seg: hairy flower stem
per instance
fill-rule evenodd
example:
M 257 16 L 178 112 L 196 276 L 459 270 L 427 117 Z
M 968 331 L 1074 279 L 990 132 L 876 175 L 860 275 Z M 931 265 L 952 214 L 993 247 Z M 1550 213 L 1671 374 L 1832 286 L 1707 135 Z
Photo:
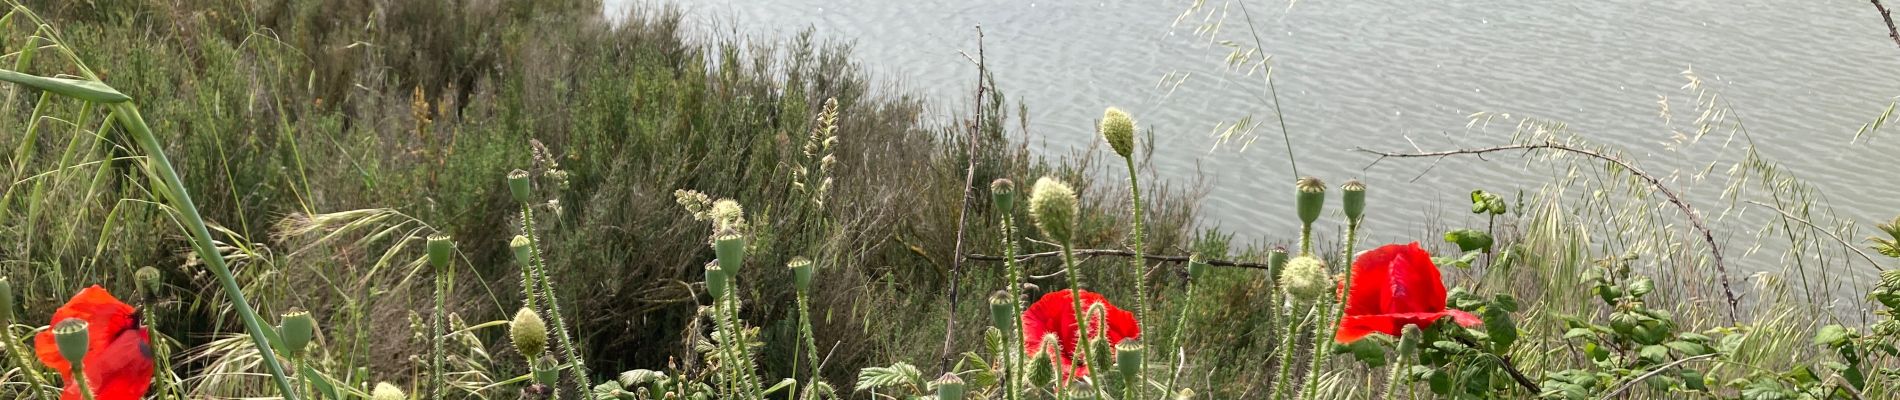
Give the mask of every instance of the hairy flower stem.
M 1089 320 L 1085 318 L 1083 306 L 1081 302 L 1081 282 L 1080 269 L 1073 254 L 1071 243 L 1065 241 L 1062 245 L 1063 256 L 1071 291 L 1072 306 L 1076 317 L 1077 325 L 1076 348 L 1080 349 L 1081 357 L 1071 356 L 1069 376 L 1073 379 L 1076 366 L 1087 365 L 1088 360 L 1094 360 L 1092 348 L 1088 345 L 1087 324 Z M 1096 387 L 1094 397 L 1098 400 L 1102 399 L 1101 388 Z M 1097 369 L 1097 366 L 1088 366 L 1092 369 Z
M 1168 346 L 1164 349 L 1171 365 L 1167 382 L 1164 387 L 1163 396 L 1171 396 L 1174 392 L 1177 379 L 1185 360 L 1177 360 L 1175 355 L 1182 351 L 1181 344 L 1181 339 L 1185 334 L 1188 311 L 1192 308 L 1195 297 L 1196 280 L 1189 280 L 1186 286 L 1183 302 L 1180 308 Z
M 1015 261 L 1017 252 L 1012 210 L 1004 210 L 1002 218 L 1002 232 L 1005 261 L 1008 282 L 1007 287 L 1011 302 L 1012 315 L 1018 318 L 1012 318 L 1008 333 L 1011 337 L 1008 341 L 1009 348 L 1005 362 L 1005 399 L 1010 400 L 1018 400 L 1022 398 L 1021 380 L 1024 372 L 1024 335 L 1020 317 L 1024 311 L 1023 295 L 1024 274 L 1020 264 Z
M 1301 229 L 1301 233 L 1299 253 L 1300 256 L 1311 256 L 1312 242 L 1311 236 L 1312 225 L 1309 223 L 1303 223 Z
M 1331 343 L 1330 339 L 1338 328 L 1337 320 L 1342 317 L 1348 302 L 1341 298 L 1337 300 L 1338 306 L 1326 308 L 1323 317 L 1315 328 L 1312 346 L 1312 358 L 1306 378 L 1308 382 L 1318 382 L 1319 371 L 1328 353 L 1325 348 Z M 1340 284 L 1350 289 L 1353 271 L 1354 249 L 1356 242 L 1357 231 L 1361 221 L 1355 219 L 1348 222 L 1347 235 L 1342 258 L 1345 262 L 1343 280 Z M 1303 392 L 1302 399 L 1312 399 L 1317 397 L 1317 385 L 1309 383 Z
M 84 371 L 79 366 L 83 363 L 73 363 L 72 374 L 78 390 L 83 400 L 96 400 Z
M 1296 338 L 1304 327 L 1310 322 L 1315 308 L 1307 305 L 1299 317 L 1298 323 L 1288 325 L 1286 331 L 1282 333 L 1280 345 L 1273 350 L 1280 352 L 1281 356 L 1277 381 L 1273 388 L 1273 400 L 1284 400 L 1290 395 L 1295 393 L 1290 386 L 1296 383 L 1289 378 L 1293 375 L 1292 366 L 1296 360 L 1295 353 L 1292 348 L 1297 342 Z M 1289 320 L 1295 317 L 1293 310 L 1303 307 L 1289 307 L 1285 317 Z
M 430 332 L 432 345 L 431 356 L 431 379 L 433 399 L 440 400 L 446 396 L 446 380 L 444 376 L 446 323 L 446 299 L 448 288 L 448 267 L 442 267 L 437 270 L 437 279 L 435 279 L 435 312 L 431 319 Z
M 760 383 L 752 365 L 745 332 L 745 326 L 739 315 L 740 301 L 737 288 L 737 277 L 728 277 L 732 281 L 727 292 L 727 315 L 730 327 L 729 336 L 730 345 L 733 358 L 732 362 L 742 398 L 759 398 Z
M 1410 360 L 1408 355 L 1401 353 L 1395 358 L 1394 362 L 1390 365 L 1385 384 L 1385 388 L 1380 392 L 1384 399 L 1390 400 L 1398 398 L 1395 395 L 1401 375 L 1402 370 L 1406 369 Z
M 1131 232 L 1133 257 L 1130 258 L 1134 274 L 1138 304 L 1137 312 L 1137 326 L 1139 331 L 1145 331 L 1145 325 L 1149 315 L 1150 299 L 1147 291 L 1146 268 L 1146 260 L 1144 256 L 1144 244 L 1145 228 L 1143 222 L 1143 213 L 1141 195 L 1138 180 L 1138 172 L 1132 157 L 1123 157 L 1127 168 L 1131 195 L 1132 223 Z M 1145 376 L 1145 364 L 1138 367 L 1139 374 Z M 1132 399 L 1139 399 L 1139 392 L 1131 389 L 1131 394 L 1137 395 Z
M 578 391 L 584 397 L 592 388 L 591 379 L 588 374 L 584 361 L 577 350 L 570 332 L 565 323 L 553 285 L 549 277 L 537 235 L 534 230 L 532 205 L 523 204 L 522 209 L 524 235 L 528 237 L 531 244 L 533 279 L 539 283 L 542 298 L 544 299 L 555 328 L 558 344 L 571 365 L 575 380 L 580 386 Z
M 808 291 L 800 290 L 797 297 L 798 315 L 800 322 L 801 335 L 811 367 L 809 380 L 805 386 L 810 387 L 816 384 L 820 375 L 820 362 L 811 323 Z M 793 374 L 796 375 L 798 358 L 794 354 L 793 359 Z
M 57 397 L 46 393 L 46 386 L 40 381 L 41 377 L 31 361 L 27 358 L 31 352 L 23 351 L 17 346 L 19 342 L 12 334 L 8 326 L 0 326 L 0 340 L 4 340 L 4 346 L 11 360 L 15 363 L 20 373 L 26 377 L 26 382 L 30 385 L 31 391 L 38 399 L 52 399 Z

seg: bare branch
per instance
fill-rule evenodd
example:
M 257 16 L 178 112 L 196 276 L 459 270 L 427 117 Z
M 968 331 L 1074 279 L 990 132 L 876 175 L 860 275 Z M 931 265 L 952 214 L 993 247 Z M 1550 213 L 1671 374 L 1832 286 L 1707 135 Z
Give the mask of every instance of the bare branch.
M 1361 147 L 1354 151 L 1378 155 L 1380 160 L 1387 158 L 1441 158 L 1463 155 L 1478 155 L 1495 152 L 1519 150 L 1527 152 L 1539 150 L 1553 150 L 1581 155 L 1612 163 L 1649 184 L 1655 191 L 1664 195 L 1668 201 L 1682 211 L 1693 227 L 1707 243 L 1727 301 L 1731 306 L 1728 312 L 1731 323 L 1738 323 L 1739 299 L 1734 293 L 1722 251 L 1711 230 L 1704 221 L 1700 213 L 1676 192 L 1672 190 L 1659 179 L 1621 158 L 1588 149 L 1579 148 L 1556 142 L 1529 143 L 1480 148 L 1460 149 L 1431 152 L 1401 153 L 1371 150 Z
M 1075 249 L 1074 254 L 1078 257 L 1113 256 L 1118 257 L 1134 257 L 1134 252 L 1127 250 L 1105 249 Z M 1216 266 L 1268 270 L 1268 264 L 1225 260 L 1210 259 L 1205 261 L 1210 265 Z M 1058 257 L 1062 254 L 1058 251 L 1022 254 L 1017 256 L 1017 262 L 1028 262 L 1037 259 Z M 1143 257 L 1145 260 L 1163 262 L 1185 262 L 1189 261 L 1189 256 L 1179 256 L 1157 255 L 1150 254 Z M 975 261 L 1003 261 L 1005 257 L 979 254 L 967 254 L 964 259 Z
M 1886 7 L 1880 0 L 1869 0 L 1881 15 L 1889 31 L 1890 38 L 1894 41 L 1897 46 L 1900 46 L 1900 27 L 1896 27 L 1891 10 Z

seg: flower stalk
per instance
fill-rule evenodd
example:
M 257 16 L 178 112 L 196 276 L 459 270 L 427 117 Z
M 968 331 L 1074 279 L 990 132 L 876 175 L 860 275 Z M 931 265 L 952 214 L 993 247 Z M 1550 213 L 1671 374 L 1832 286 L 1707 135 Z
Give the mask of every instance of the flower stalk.
M 538 281 L 540 296 L 544 302 L 554 326 L 556 343 L 569 363 L 580 393 L 587 393 L 593 386 L 584 362 L 576 346 L 562 314 L 557 296 L 548 274 L 545 262 L 534 226 L 534 211 L 531 202 L 522 202 L 522 235 L 528 239 L 528 253 L 531 259 L 529 267 L 532 272 L 531 280 Z M 524 186 L 525 176 L 519 177 L 512 172 L 509 176 L 509 185 L 518 200 L 523 199 L 520 188 Z M 533 292 L 532 285 L 528 290 Z
M 1024 354 L 1023 333 L 1020 316 L 1024 313 L 1024 294 L 1022 290 L 1025 278 L 1021 265 L 1016 262 L 1017 244 L 1014 221 L 1015 184 L 1007 179 L 999 179 L 991 183 L 992 198 L 997 211 L 1001 216 L 1001 233 L 1005 268 L 1007 272 L 1006 289 L 1012 318 L 1002 328 L 1008 335 L 1008 356 L 1005 360 L 1005 400 L 1021 400 L 1022 384 L 1024 369 Z
M 1342 208 L 1347 218 L 1347 230 L 1346 239 L 1341 259 L 1345 261 L 1342 283 L 1349 287 L 1352 277 L 1357 235 L 1364 211 L 1366 186 L 1357 179 L 1352 179 L 1341 185 L 1342 199 Z M 1326 354 L 1325 347 L 1338 328 L 1337 321 L 1343 316 L 1347 302 L 1338 300 L 1338 307 L 1328 308 L 1325 316 L 1316 327 L 1313 341 L 1312 358 L 1307 377 L 1308 382 L 1317 382 L 1319 371 Z M 1309 399 L 1317 398 L 1317 385 L 1308 384 L 1302 398 Z
M 1119 156 L 1123 159 L 1127 170 L 1131 202 L 1131 249 L 1134 255 L 1129 258 L 1134 281 L 1136 285 L 1137 306 L 1136 310 L 1138 324 L 1146 324 L 1150 307 L 1147 286 L 1146 261 L 1144 255 L 1144 242 L 1145 232 L 1143 206 L 1138 177 L 1138 170 L 1133 157 L 1135 124 L 1131 117 L 1120 109 L 1111 107 L 1107 109 L 1099 128 L 1100 132 Z M 1129 399 L 1139 399 L 1137 392 L 1129 391 Z M 1145 371 L 1145 365 L 1136 368 L 1137 373 Z

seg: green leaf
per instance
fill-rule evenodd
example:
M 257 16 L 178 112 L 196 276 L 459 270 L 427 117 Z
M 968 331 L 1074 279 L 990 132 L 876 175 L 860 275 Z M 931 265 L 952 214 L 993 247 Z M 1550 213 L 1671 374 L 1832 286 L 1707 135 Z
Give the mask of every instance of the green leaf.
M 856 390 L 864 390 L 896 386 L 908 383 L 917 387 L 925 387 L 921 373 L 915 366 L 902 362 L 898 362 L 888 367 L 871 367 L 862 369 L 859 374 Z
M 1852 332 L 1842 325 L 1834 324 L 1823 326 L 1816 334 L 1813 340 L 1813 344 L 1818 345 L 1824 345 L 1832 347 L 1838 347 L 1844 345 L 1852 337 Z
M 1714 349 L 1699 343 L 1678 340 L 1665 343 L 1662 345 L 1688 357 L 1697 356 L 1714 353 Z
M 1563 338 L 1568 339 L 1587 338 L 1594 337 L 1596 331 L 1586 328 L 1571 328 L 1564 334 Z
M 1509 350 L 1518 338 L 1517 328 L 1509 313 L 1500 307 L 1486 307 L 1482 313 L 1484 328 L 1493 345 L 1493 352 L 1501 354 L 1508 354 Z
M 1636 277 L 1630 281 L 1627 287 L 1629 295 L 1637 297 L 1641 297 L 1654 291 L 1654 283 L 1649 277 Z
M 1493 239 L 1490 234 L 1480 231 L 1469 229 L 1460 229 L 1447 232 L 1444 235 L 1444 239 L 1448 242 L 1456 244 L 1462 252 L 1482 251 L 1489 252 L 1493 244 Z
M 1706 379 L 1703 373 L 1694 369 L 1682 368 L 1679 375 L 1686 388 L 1697 391 L 1708 391 Z
M 97 81 L 42 77 L 4 69 L 0 69 L 0 81 L 7 81 L 58 94 L 91 102 L 104 104 L 119 103 L 130 101 L 130 97 L 103 83 Z
M 1372 340 L 1358 340 L 1346 346 L 1352 354 L 1354 358 L 1364 364 L 1368 368 L 1378 368 L 1383 367 L 1386 363 L 1386 352 L 1384 346 Z
M 1520 305 L 1518 301 L 1514 296 L 1507 294 L 1499 294 L 1494 295 L 1492 305 L 1508 312 L 1516 312 L 1520 310 Z
M 1658 364 L 1668 362 L 1669 360 L 1669 350 L 1667 347 L 1658 345 L 1650 345 L 1642 347 L 1639 351 L 1639 357 L 1649 362 Z

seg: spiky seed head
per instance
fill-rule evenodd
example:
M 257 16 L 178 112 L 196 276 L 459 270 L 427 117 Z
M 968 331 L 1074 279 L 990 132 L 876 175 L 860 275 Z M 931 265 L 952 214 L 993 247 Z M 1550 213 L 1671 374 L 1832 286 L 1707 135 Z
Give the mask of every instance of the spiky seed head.
M 525 204 L 533 202 L 532 195 L 532 183 L 528 172 L 520 169 L 516 169 L 507 174 L 507 183 L 513 199 L 519 203 Z
M 89 350 L 89 324 L 84 320 L 77 318 L 67 318 L 55 324 L 52 329 L 56 340 L 57 351 L 67 360 L 84 360 Z M 81 369 L 81 362 L 71 362 L 73 369 Z
M 152 266 L 144 266 L 135 271 L 134 275 L 136 288 L 142 295 L 149 296 L 156 294 L 163 284 L 163 275 L 160 270 Z
M 1276 246 L 1269 251 L 1267 259 L 1270 275 L 1277 279 L 1283 272 L 1288 261 L 1289 257 L 1288 251 L 1283 247 Z
M 795 257 L 787 263 L 787 267 L 793 271 L 795 287 L 800 293 L 809 293 L 813 278 L 815 268 L 814 263 L 809 259 L 801 256 Z
M 1402 330 L 1402 334 L 1398 346 L 1398 350 L 1401 357 L 1408 357 L 1414 354 L 1421 343 L 1423 339 L 1423 334 L 1421 329 L 1415 324 L 1406 324 Z
M 1199 252 L 1191 253 L 1187 267 L 1190 279 L 1198 281 L 1204 279 L 1207 273 L 1211 268 L 1210 264 L 1206 261 L 1205 255 Z
M 721 266 L 727 273 L 736 275 L 742 266 L 746 245 L 746 238 L 735 230 L 728 229 L 719 233 L 714 239 L 714 246 L 715 254 Z
M 15 301 L 11 284 L 8 278 L 4 277 L 0 277 L 0 326 L 7 326 L 13 322 Z
M 509 246 L 517 262 L 524 267 L 531 265 L 533 258 L 533 244 L 531 239 L 524 235 L 516 235 L 509 241 Z
M 1341 185 L 1342 199 L 1342 208 L 1349 221 L 1358 221 L 1362 218 L 1365 205 L 1365 194 L 1366 186 L 1360 181 L 1356 179 L 1351 179 Z
M 531 362 L 532 376 L 538 382 L 550 386 L 555 386 L 558 382 L 558 362 L 550 355 L 545 354 Z
M 1014 321 L 1019 318 L 1013 310 L 1014 301 L 1012 300 L 1009 292 L 1005 290 L 999 290 L 994 292 L 988 299 L 991 319 L 994 326 L 1006 332 L 1012 331 L 1015 325 Z
M 546 348 L 548 340 L 545 322 L 538 313 L 528 307 L 524 307 L 519 309 L 509 323 L 509 335 L 514 348 L 527 359 L 532 360 L 542 355 Z
M 1115 345 L 1116 365 L 1125 380 L 1132 383 L 1139 382 L 1141 368 L 1145 362 L 1145 348 L 1137 339 L 1127 339 Z
M 938 385 L 937 400 L 960 400 L 964 399 L 965 383 L 963 380 L 953 373 L 946 373 L 934 382 Z
M 450 236 L 443 233 L 439 233 L 427 236 L 427 247 L 428 259 L 431 265 L 439 269 L 447 267 L 451 262 L 453 250 L 455 245 Z
M 1302 256 L 1290 260 L 1282 274 L 1282 287 L 1286 294 L 1303 301 L 1314 301 L 1327 294 L 1327 291 L 1333 289 L 1334 285 L 1331 279 L 1327 274 L 1324 261 L 1312 256 Z
M 1006 215 L 1012 211 L 1014 206 L 1013 202 L 1015 194 L 1015 187 L 1014 182 L 1006 178 L 1000 178 L 993 181 L 990 185 L 993 203 L 997 211 Z
M 406 394 L 398 387 L 387 382 L 379 382 L 372 391 L 371 396 L 371 400 L 406 400 Z
M 1030 199 L 1030 214 L 1039 229 L 1049 238 L 1065 245 L 1072 243 L 1073 233 L 1076 217 L 1079 212 L 1076 193 L 1069 185 L 1053 177 L 1041 177 L 1034 185 Z
M 313 316 L 307 311 L 293 306 L 290 310 L 280 316 L 279 334 L 283 340 L 286 350 L 292 354 L 302 354 L 314 337 L 316 332 L 316 323 Z
M 708 293 L 715 299 L 720 299 L 725 297 L 728 287 L 728 276 L 725 270 L 721 267 L 717 261 L 708 263 L 705 267 L 705 283 Z
M 1303 226 L 1309 226 L 1316 221 L 1322 212 L 1325 199 L 1326 186 L 1319 178 L 1309 176 L 1301 178 L 1296 181 L 1297 201 L 1297 209 Z
M 1124 158 L 1132 157 L 1134 142 L 1135 121 L 1125 112 L 1116 107 L 1111 107 L 1106 110 L 1098 128 L 1100 133 L 1118 155 Z

